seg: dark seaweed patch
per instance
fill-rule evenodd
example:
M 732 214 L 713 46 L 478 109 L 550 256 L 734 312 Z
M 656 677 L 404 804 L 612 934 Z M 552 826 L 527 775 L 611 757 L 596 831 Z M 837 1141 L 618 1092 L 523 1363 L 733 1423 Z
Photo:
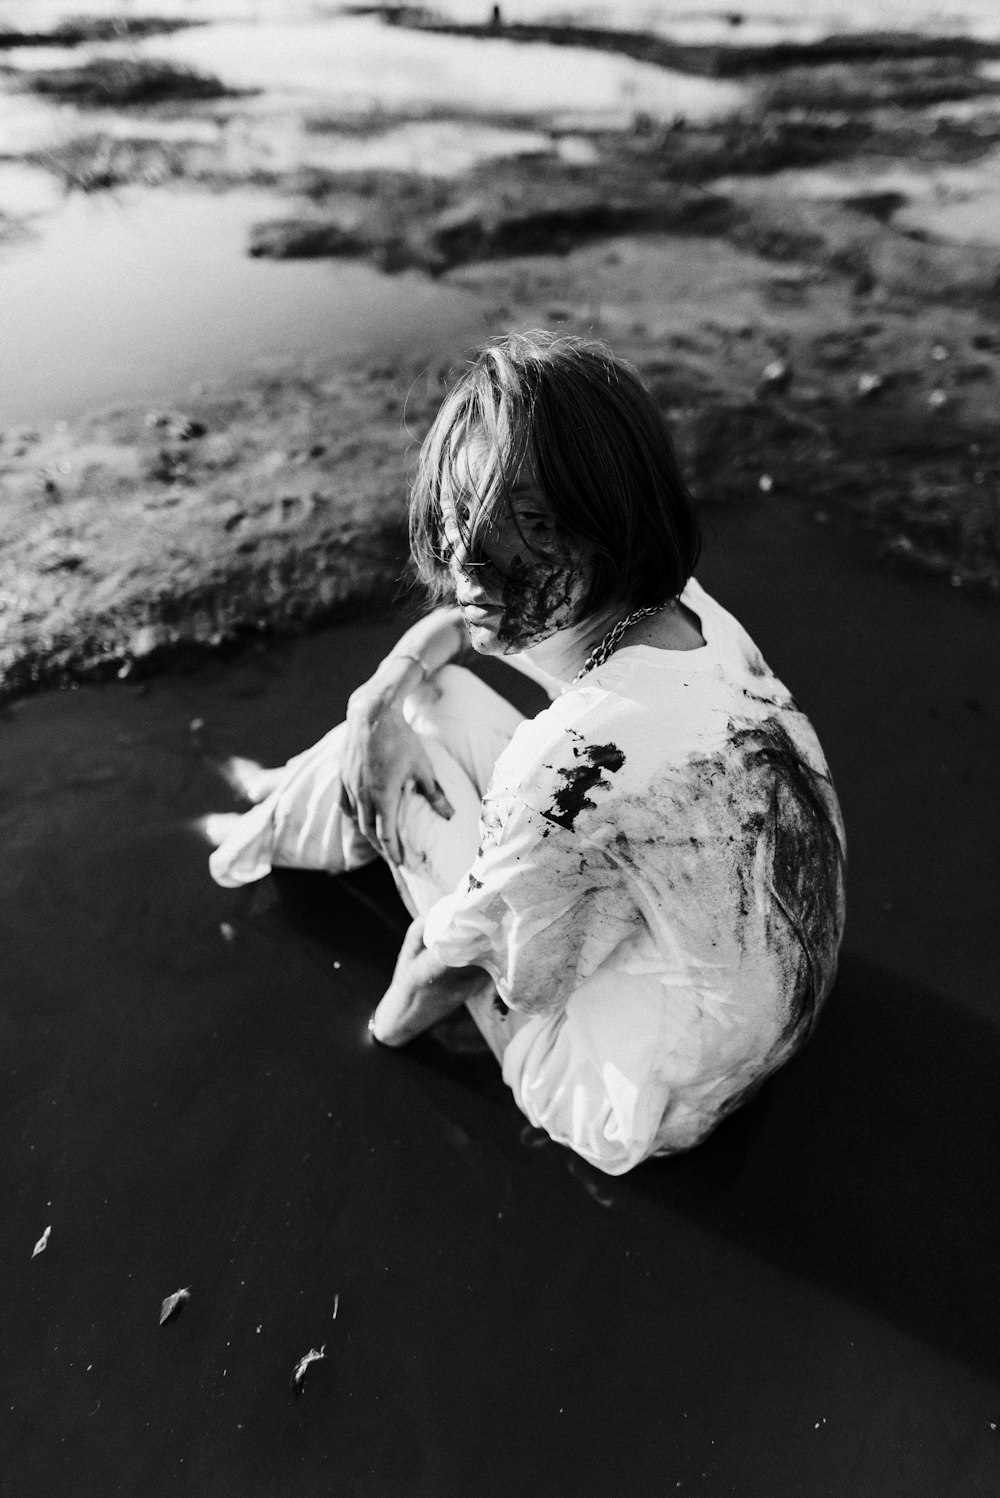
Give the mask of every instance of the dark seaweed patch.
M 574 757 L 581 762 L 573 766 L 559 768 L 558 773 L 564 784 L 555 793 L 552 806 L 542 813 L 550 820 L 572 831 L 577 817 L 583 809 L 594 809 L 594 802 L 589 799 L 589 792 L 602 782 L 603 772 L 616 773 L 626 761 L 621 750 L 613 744 L 573 747 Z

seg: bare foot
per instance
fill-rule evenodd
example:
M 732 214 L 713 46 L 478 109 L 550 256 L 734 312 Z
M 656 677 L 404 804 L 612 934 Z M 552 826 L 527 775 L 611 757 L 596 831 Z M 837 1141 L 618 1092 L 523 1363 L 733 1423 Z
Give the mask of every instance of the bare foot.
M 241 820 L 241 815 L 237 813 L 208 814 L 198 819 L 196 825 L 208 841 L 215 847 L 219 846 Z
M 237 793 L 254 804 L 262 801 L 280 785 L 285 775 L 284 767 L 268 769 L 251 759 L 233 755 L 219 766 L 221 775 Z

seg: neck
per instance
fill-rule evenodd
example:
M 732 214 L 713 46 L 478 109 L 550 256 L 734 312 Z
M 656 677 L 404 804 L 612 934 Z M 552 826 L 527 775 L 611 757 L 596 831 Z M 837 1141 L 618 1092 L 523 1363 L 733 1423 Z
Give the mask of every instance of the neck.
M 559 631 L 521 653 L 524 660 L 541 673 L 564 686 L 572 682 L 591 654 L 609 632 L 629 611 L 629 605 L 621 603 L 611 603 L 604 610 L 587 616 L 584 620 Z

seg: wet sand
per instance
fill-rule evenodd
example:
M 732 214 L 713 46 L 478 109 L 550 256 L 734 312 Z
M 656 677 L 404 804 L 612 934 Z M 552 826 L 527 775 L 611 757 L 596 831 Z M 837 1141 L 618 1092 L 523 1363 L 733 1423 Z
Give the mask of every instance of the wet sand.
M 364 1025 L 390 974 L 403 913 L 378 869 L 346 881 L 287 874 L 233 895 L 213 886 L 191 818 L 230 803 L 213 763 L 233 751 L 275 761 L 303 746 L 339 716 L 350 688 L 393 639 L 399 624 L 383 615 L 182 673 L 25 699 L 4 710 L 3 841 L 5 1265 L 2 1479 L 11 1495 L 103 1493 L 259 1498 L 291 1493 L 450 1498 L 544 1492 L 581 1498 L 675 1493 L 963 1498 L 997 1491 L 998 1456 L 997 1077 L 1000 1052 L 990 891 L 995 890 L 1000 650 L 993 608 L 870 562 L 854 539 L 762 502 L 713 512 L 701 579 L 743 618 L 817 724 L 839 786 L 851 841 L 848 938 L 839 985 L 811 1046 L 745 1111 L 694 1153 L 609 1181 L 525 1125 L 486 1056 L 451 1051 L 430 1036 L 398 1055 L 371 1047 Z M 160 1301 L 182 1286 L 192 1298 L 161 1328 Z M 325 1350 L 293 1395 L 292 1370 L 310 1349 Z

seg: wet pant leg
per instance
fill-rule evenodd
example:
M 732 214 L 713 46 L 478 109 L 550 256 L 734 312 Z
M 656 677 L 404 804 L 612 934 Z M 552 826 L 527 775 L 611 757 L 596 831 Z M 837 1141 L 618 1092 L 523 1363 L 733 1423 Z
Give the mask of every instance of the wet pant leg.
M 424 913 L 436 900 L 456 887 L 471 866 L 476 852 L 481 801 L 496 761 L 523 717 L 503 698 L 462 667 L 446 666 L 408 697 L 403 714 L 422 740 L 438 781 L 456 812 L 451 819 L 442 818 L 412 786 L 405 791 L 399 815 L 399 832 L 404 854 L 403 867 L 392 870 L 405 902 L 413 914 Z M 225 887 L 236 887 L 265 876 L 274 866 L 340 873 L 361 866 L 379 856 L 340 807 L 340 762 L 347 728 L 342 723 L 309 749 L 288 762 L 284 779 L 271 795 L 247 812 L 210 857 L 210 872 Z

